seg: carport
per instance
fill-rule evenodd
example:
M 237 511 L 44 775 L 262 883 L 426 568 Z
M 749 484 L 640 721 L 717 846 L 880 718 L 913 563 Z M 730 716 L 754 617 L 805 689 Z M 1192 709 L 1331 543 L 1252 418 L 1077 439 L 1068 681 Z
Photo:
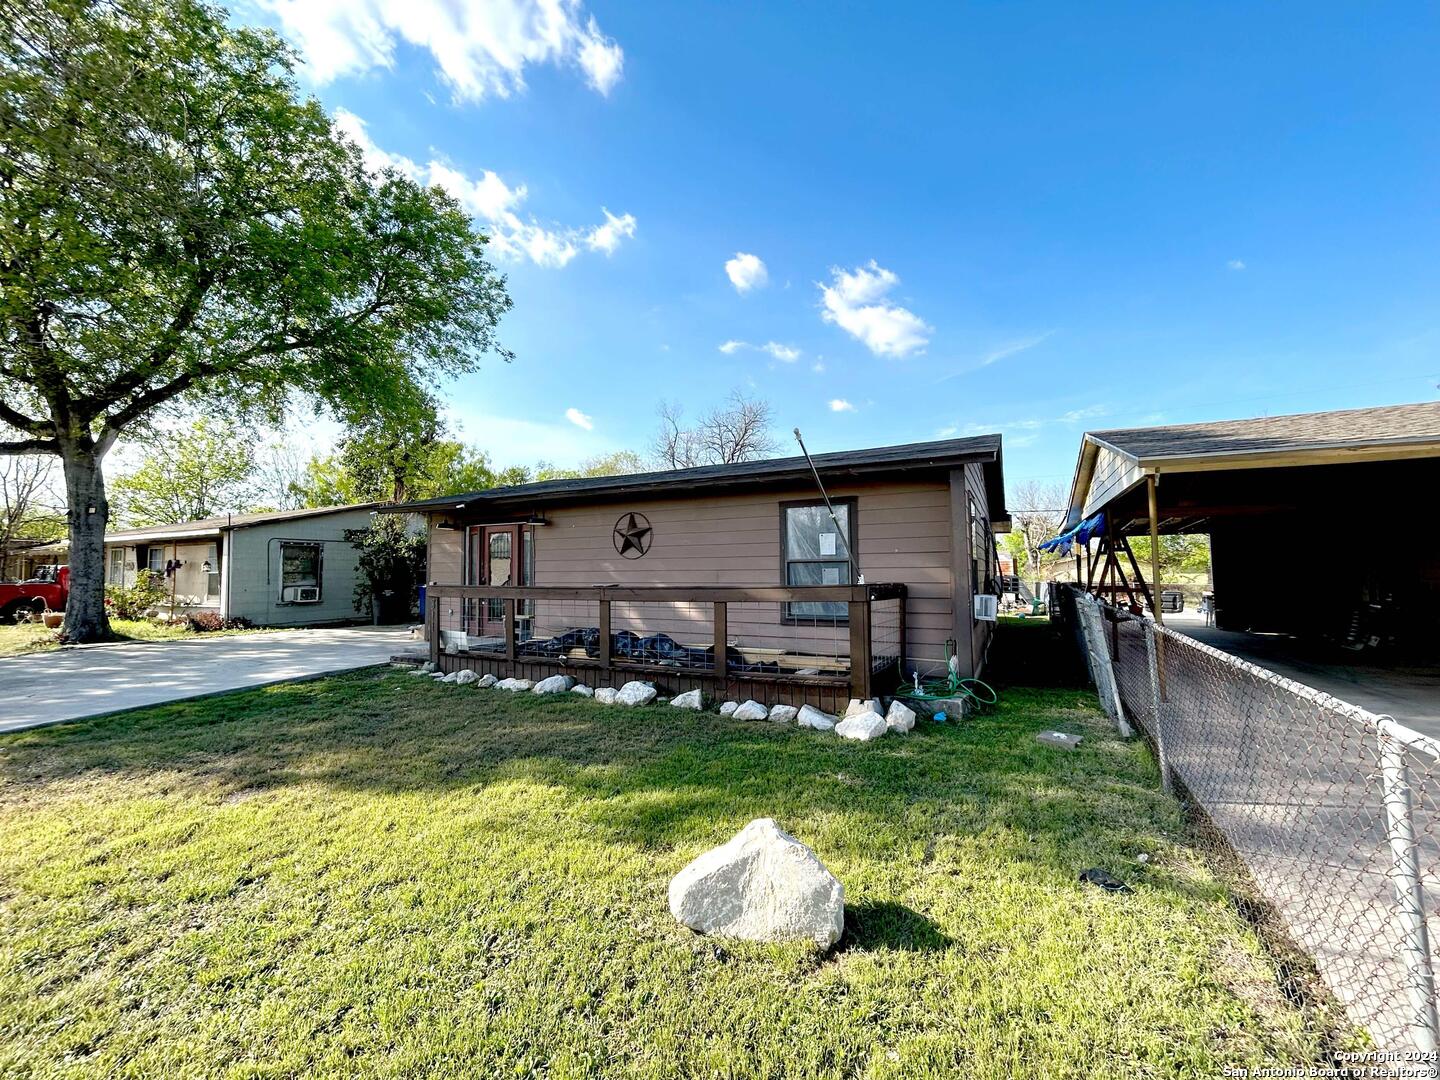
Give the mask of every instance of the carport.
M 1101 598 L 1151 607 L 1154 566 L 1141 566 L 1129 557 L 1128 536 L 1206 533 L 1210 539 L 1217 630 L 1230 634 L 1228 651 L 1269 656 L 1276 667 L 1287 663 L 1385 669 L 1390 679 L 1414 679 L 1423 695 L 1440 669 L 1440 546 L 1432 542 L 1424 523 L 1436 520 L 1435 500 L 1440 488 L 1440 402 L 1183 425 L 1090 432 L 1083 439 L 1071 494 L 1066 530 L 1075 533 L 1078 575 L 1083 585 Z M 1183 621 L 1173 627 L 1184 632 L 1195 623 Z

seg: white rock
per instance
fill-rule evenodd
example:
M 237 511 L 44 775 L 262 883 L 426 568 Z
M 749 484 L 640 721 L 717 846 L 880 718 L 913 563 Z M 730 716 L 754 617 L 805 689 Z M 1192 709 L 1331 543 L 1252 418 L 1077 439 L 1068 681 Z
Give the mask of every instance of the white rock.
M 702 854 L 678 873 L 669 886 L 669 909 L 678 922 L 702 933 L 754 941 L 812 941 L 825 950 L 837 943 L 844 928 L 844 889 L 811 849 L 780 829 L 773 819 L 763 818 L 752 821 L 726 844 Z
M 572 687 L 570 692 L 586 697 L 594 697 L 594 690 L 581 682 Z
M 593 695 L 594 700 L 602 704 L 610 705 L 615 703 L 618 692 L 614 688 L 608 687 L 596 688 Z
M 541 680 L 534 685 L 532 692 L 536 694 L 550 694 L 567 692 L 575 682 L 571 677 L 564 675 L 554 675 Z
M 891 705 L 885 717 L 886 723 L 889 730 L 899 733 L 907 733 L 915 727 L 916 713 L 897 699 L 892 701 Z
M 670 701 L 671 706 L 699 711 L 703 707 L 702 694 L 700 689 L 694 689 L 677 696 Z
M 768 716 L 768 711 L 765 706 L 753 700 L 748 700 L 736 708 L 733 713 L 733 718 L 740 720 L 765 720 Z
M 835 734 L 844 738 L 862 741 L 871 741 L 885 734 L 888 729 L 885 718 L 878 711 L 869 711 L 845 717 L 834 728 Z
M 419 671 L 424 674 L 428 674 L 434 671 L 436 666 L 434 662 L 428 660 L 421 664 Z
M 528 679 L 518 678 L 507 678 L 498 682 L 495 688 L 515 692 L 522 692 L 531 690 L 534 685 L 532 681 Z
M 1082 736 L 1055 731 L 1047 731 L 1035 735 L 1038 742 L 1048 745 L 1069 750 L 1074 750 L 1082 740 Z
M 438 681 L 444 684 L 455 684 L 458 680 L 459 672 L 457 671 L 443 675 Z
M 810 705 L 805 705 L 800 708 L 797 718 L 799 726 L 810 728 L 821 731 L 832 731 L 837 723 L 837 718 Z
M 798 714 L 798 709 L 790 705 L 777 704 L 771 708 L 768 715 L 768 719 L 775 722 L 786 723 L 794 721 Z
M 867 700 L 851 699 L 844 715 L 848 717 L 868 712 L 884 713 L 877 699 L 871 698 Z
M 455 683 L 458 685 L 469 685 L 478 682 L 480 678 L 477 672 L 469 669 L 465 669 L 456 673 Z
M 416 677 L 426 677 L 429 673 L 422 670 L 416 669 L 409 672 L 410 675 Z
M 728 717 L 733 715 L 739 707 L 739 703 L 734 701 L 727 701 L 721 705 L 719 710 L 720 715 Z
M 655 687 L 646 682 L 632 681 L 623 685 L 618 692 L 615 699 L 616 703 L 628 706 L 640 706 L 647 705 L 655 699 L 657 695 Z
M 477 689 L 484 689 L 496 686 L 499 680 L 493 673 L 487 673 L 481 676 L 477 684 Z

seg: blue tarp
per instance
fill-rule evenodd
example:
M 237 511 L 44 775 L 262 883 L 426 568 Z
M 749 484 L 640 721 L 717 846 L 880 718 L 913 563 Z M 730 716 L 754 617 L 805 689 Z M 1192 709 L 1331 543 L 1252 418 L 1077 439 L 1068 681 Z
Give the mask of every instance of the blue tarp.
M 1105 526 L 1104 511 L 1082 520 L 1079 524 L 1057 536 L 1040 544 L 1040 550 L 1068 552 L 1072 545 L 1086 545 L 1090 539 L 1104 530 Z

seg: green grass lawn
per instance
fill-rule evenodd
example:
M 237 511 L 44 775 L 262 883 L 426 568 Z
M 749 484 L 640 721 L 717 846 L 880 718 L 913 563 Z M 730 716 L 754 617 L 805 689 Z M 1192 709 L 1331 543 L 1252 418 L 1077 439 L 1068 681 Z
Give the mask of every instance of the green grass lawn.
M 117 641 L 153 641 L 185 639 L 206 636 L 261 632 L 256 629 L 195 632 L 183 621 L 171 623 L 148 620 L 112 619 L 110 623 L 113 637 Z M 57 638 L 58 631 L 49 629 L 38 623 L 0 624 L 0 657 L 52 651 L 62 647 Z
M 1224 1065 L 1324 1061 L 1337 1036 L 1333 1015 L 1288 1001 L 1255 937 L 1189 846 L 1179 807 L 1161 793 L 1146 749 L 1115 737 L 1085 691 L 1010 691 L 989 716 L 862 745 L 788 727 L 657 708 L 638 710 L 448 686 L 376 669 L 342 677 L 194 701 L 0 739 L 0 1076 L 189 1076 L 918 1077 L 1217 1076 Z M 666 907 L 667 882 L 686 862 L 767 815 L 812 846 L 846 886 L 847 935 L 828 957 L 807 946 L 754 946 L 701 937 L 675 924 Z M 1077 882 L 1080 870 L 1099 864 L 1135 885 L 1133 895 L 1110 895 Z M 1088 736 L 1074 754 L 1037 745 L 1033 734 L 1056 726 Z

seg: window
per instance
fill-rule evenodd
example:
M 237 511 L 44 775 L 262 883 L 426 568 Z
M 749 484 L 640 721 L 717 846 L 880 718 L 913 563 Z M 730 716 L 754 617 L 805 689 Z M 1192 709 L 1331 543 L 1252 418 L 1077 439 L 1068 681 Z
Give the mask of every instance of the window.
M 784 580 L 787 585 L 802 586 L 827 585 L 851 585 L 855 579 L 851 556 L 854 546 L 854 500 L 834 501 L 834 521 L 824 503 L 782 505 L 782 553 Z M 846 602 L 825 601 L 787 603 L 784 618 L 794 620 L 843 620 L 849 616 Z
M 163 545 L 153 545 L 143 549 L 145 557 L 142 568 L 147 569 L 157 574 L 164 575 L 166 568 L 165 549 Z
M 281 599 L 286 598 L 288 589 L 300 587 L 319 587 L 321 583 L 321 545 L 314 543 L 281 542 L 280 547 L 281 573 Z
M 971 533 L 972 589 L 973 594 L 992 593 L 997 592 L 996 569 L 998 555 L 992 530 L 972 495 L 969 499 L 969 512 Z
M 121 547 L 111 547 L 109 557 L 109 582 L 117 584 L 123 583 L 125 566 L 125 549 Z
M 217 544 L 210 544 L 206 550 L 205 561 L 211 566 L 211 572 L 206 575 L 206 596 L 207 600 L 213 599 L 218 600 L 221 593 L 221 582 L 220 567 Z

